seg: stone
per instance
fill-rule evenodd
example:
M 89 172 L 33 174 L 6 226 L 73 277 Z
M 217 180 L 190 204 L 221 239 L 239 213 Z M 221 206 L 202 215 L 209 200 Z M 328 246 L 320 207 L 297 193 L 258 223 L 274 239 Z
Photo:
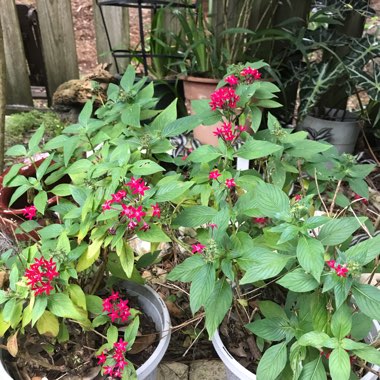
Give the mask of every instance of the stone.
M 225 380 L 227 379 L 224 365 L 221 361 L 217 360 L 198 360 L 191 363 L 190 368 L 190 373 L 189 380 L 198 380 L 202 379 L 213 380 Z
M 186 364 L 174 362 L 164 362 L 159 365 L 158 374 L 157 380 L 188 380 L 188 376 L 189 368 Z

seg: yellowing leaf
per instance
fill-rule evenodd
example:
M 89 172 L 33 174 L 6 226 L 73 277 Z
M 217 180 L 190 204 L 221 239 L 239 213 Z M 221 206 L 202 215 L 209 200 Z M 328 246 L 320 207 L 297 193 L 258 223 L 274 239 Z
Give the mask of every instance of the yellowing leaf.
M 45 311 L 41 318 L 37 321 L 36 325 L 38 332 L 42 335 L 50 336 L 51 337 L 55 337 L 58 335 L 59 331 L 59 323 L 57 317 L 49 311 Z
M 79 272 L 84 270 L 88 268 L 96 261 L 99 256 L 101 247 L 103 243 L 103 242 L 102 238 L 101 240 L 95 240 L 90 244 L 85 252 L 80 258 L 77 265 L 76 270 Z
M 70 297 L 75 304 L 85 310 L 87 310 L 86 299 L 85 295 L 83 291 L 80 286 L 75 284 L 71 284 L 68 288 L 69 293 Z

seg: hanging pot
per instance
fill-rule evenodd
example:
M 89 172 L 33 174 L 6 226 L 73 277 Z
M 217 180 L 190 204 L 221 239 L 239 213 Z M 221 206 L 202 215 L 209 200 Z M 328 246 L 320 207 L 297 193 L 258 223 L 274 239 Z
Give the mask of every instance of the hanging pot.
M 159 334 L 160 338 L 159 344 L 146 362 L 137 369 L 137 376 L 138 380 L 156 380 L 158 371 L 158 366 L 162 359 L 168 347 L 171 334 L 171 323 L 168 310 L 162 298 L 151 288 L 149 286 L 143 285 L 128 281 L 124 281 L 119 288 L 125 288 L 129 296 L 133 297 L 137 297 L 141 309 L 146 315 L 152 319 Z M 7 372 L 1 360 L 0 363 L 0 380 L 14 380 Z

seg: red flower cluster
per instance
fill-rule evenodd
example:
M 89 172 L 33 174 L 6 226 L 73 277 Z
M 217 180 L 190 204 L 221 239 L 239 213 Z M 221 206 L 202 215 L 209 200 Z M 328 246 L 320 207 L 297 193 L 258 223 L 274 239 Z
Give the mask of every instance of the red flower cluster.
M 205 246 L 200 243 L 196 243 L 198 244 L 194 244 L 190 247 L 192 247 L 192 252 L 193 254 L 198 253 L 202 253 L 204 251 L 205 247 Z
M 251 84 L 249 83 L 253 83 L 256 80 L 261 78 L 261 73 L 256 69 L 250 68 L 252 67 L 247 67 L 240 72 L 240 75 L 245 78 L 245 82 Z
M 356 200 L 360 200 L 364 205 L 368 205 L 368 201 L 367 199 L 363 197 L 358 194 L 355 193 L 354 195 L 354 199 Z
M 110 365 L 103 365 L 103 375 L 110 376 L 114 379 L 122 378 L 123 374 L 123 370 L 128 363 L 125 359 L 124 353 L 125 354 L 128 343 L 120 338 L 118 342 L 114 343 L 113 350 L 114 351 L 112 355 L 105 350 L 101 354 L 97 356 L 98 361 L 98 365 L 102 365 L 106 363 L 107 360 L 109 360 Z
M 104 211 L 112 209 L 119 210 L 115 208 L 111 208 L 113 204 L 120 204 L 122 208 L 120 215 L 121 218 L 126 217 L 127 226 L 129 230 L 134 230 L 142 222 L 140 230 L 147 231 L 150 227 L 148 223 L 143 219 L 147 215 L 146 208 L 145 211 L 140 203 L 141 200 L 139 196 L 144 196 L 149 187 L 147 186 L 142 178 L 135 179 L 133 176 L 125 185 L 130 189 L 130 194 L 125 190 L 119 190 L 116 194 L 111 194 L 111 200 L 106 200 L 102 206 L 102 210 Z M 161 212 L 159 205 L 152 205 L 152 217 L 160 218 Z M 128 204 L 122 203 L 126 200 L 133 204 Z
M 36 211 L 37 211 L 35 206 L 33 205 L 31 206 L 25 207 L 23 210 L 23 214 L 27 220 L 32 220 L 32 218 L 36 216 Z
M 221 177 L 221 175 L 218 169 L 216 169 L 212 171 L 209 174 L 209 179 L 214 180 L 212 179 L 217 179 L 220 175 Z
M 59 274 L 56 269 L 56 264 L 51 257 L 49 261 L 43 258 L 39 259 L 35 258 L 35 263 L 30 265 L 29 269 L 26 269 L 24 276 L 28 279 L 27 284 L 34 292 L 34 296 L 45 293 L 47 296 L 55 288 L 51 285 L 54 278 L 59 277 Z
M 261 225 L 265 225 L 267 222 L 267 218 L 263 217 L 255 217 L 257 218 L 253 218 L 253 221 L 258 224 Z
M 334 260 L 330 260 L 326 262 L 329 267 L 335 270 L 336 274 L 340 277 L 347 277 L 347 274 L 349 271 L 345 265 L 336 264 L 336 261 Z
M 236 186 L 236 184 L 234 178 L 230 178 L 225 180 L 225 185 L 228 186 L 226 187 L 230 189 Z
M 232 86 L 234 86 L 238 84 L 239 82 L 238 76 L 237 78 L 234 74 L 230 75 L 224 79 L 225 82 Z
M 232 123 L 228 122 L 224 122 L 220 128 L 219 127 L 212 133 L 216 136 L 220 137 L 225 141 L 234 141 L 239 138 L 242 132 L 246 131 L 246 127 L 244 126 L 234 125 L 232 128 Z
M 209 103 L 212 110 L 221 109 L 234 109 L 236 108 L 236 104 L 240 99 L 240 97 L 236 94 L 234 89 L 230 87 L 221 87 L 211 94 L 211 102 Z
M 122 300 L 120 297 L 118 292 L 112 292 L 111 296 L 103 300 L 103 312 L 107 312 L 113 323 L 116 319 L 120 319 L 122 323 L 127 321 L 130 315 L 131 315 L 129 306 L 128 305 L 128 300 Z
M 294 200 L 297 202 L 299 202 L 302 198 L 303 197 L 299 194 L 297 194 L 294 196 Z

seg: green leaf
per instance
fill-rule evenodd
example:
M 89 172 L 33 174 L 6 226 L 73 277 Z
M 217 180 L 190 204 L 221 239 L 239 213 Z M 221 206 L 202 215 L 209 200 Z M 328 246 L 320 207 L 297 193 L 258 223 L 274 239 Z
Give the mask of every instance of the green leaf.
M 295 380 L 299 379 L 301 373 L 303 368 L 303 362 L 306 356 L 307 352 L 305 347 L 299 345 L 298 342 L 294 342 L 291 347 L 290 350 L 289 360 L 291 368 L 293 372 L 293 374 L 292 379 Z
M 363 313 L 369 317 L 376 320 L 379 318 L 380 312 L 380 290 L 377 288 L 371 285 L 355 283 L 352 288 L 352 293 L 355 299 L 355 302 Z
M 59 332 L 57 338 L 57 340 L 59 343 L 63 343 L 68 341 L 69 339 L 69 334 L 68 329 L 64 322 L 61 322 Z
M 155 118 L 150 127 L 155 131 L 159 131 L 161 132 L 165 127 L 167 125 L 173 122 L 177 119 L 177 99 L 173 100 L 169 106 L 168 106 Z
M 76 269 L 79 272 L 84 270 L 88 268 L 96 261 L 100 254 L 101 247 L 103 243 L 103 239 L 99 239 L 101 240 L 94 240 L 88 247 L 82 256 L 79 258 Z
M 355 217 L 348 217 L 346 218 L 334 219 L 330 221 L 323 225 L 319 233 L 318 238 L 322 243 L 323 245 L 328 246 L 337 245 L 342 243 L 348 239 L 361 225 Z M 363 223 L 367 218 L 362 217 L 358 219 Z
M 327 378 L 326 372 L 322 362 L 322 358 L 319 354 L 318 358 L 308 363 L 304 366 L 300 376 L 299 380 L 326 380 Z
M 270 347 L 265 352 L 259 363 L 257 370 L 257 380 L 275 380 L 281 373 L 286 366 L 287 358 L 287 352 L 285 343 L 281 343 Z
M 253 106 L 250 109 L 252 114 L 251 118 L 252 120 L 251 129 L 255 132 L 257 132 L 261 124 L 262 116 L 262 111 L 259 107 Z
M 140 323 L 140 321 L 139 316 L 135 316 L 134 320 L 130 323 L 128 325 L 124 332 L 124 339 L 127 343 L 128 341 L 128 347 L 130 348 L 132 347 L 137 335 Z
M 64 142 L 63 148 L 64 154 L 64 163 L 67 168 L 67 166 L 68 164 L 74 153 L 74 152 L 78 147 L 80 141 L 80 137 L 78 136 L 72 136 Z
M 366 240 L 349 248 L 345 253 L 346 257 L 350 260 L 360 262 L 362 265 L 366 265 L 378 256 L 380 252 L 380 235 L 378 235 L 373 238 Z
M 32 328 L 45 311 L 47 306 L 48 301 L 46 296 L 42 295 L 39 295 L 36 299 L 33 307 L 32 316 Z
M 59 317 L 68 318 L 78 320 L 83 320 L 84 318 L 82 314 L 77 310 L 74 304 L 67 294 L 61 293 L 56 293 L 49 296 L 48 303 L 48 307 L 51 312 L 55 315 Z
M 140 118 L 141 106 L 138 104 L 132 104 L 127 106 L 126 106 L 121 113 L 121 120 L 126 126 L 130 126 L 138 128 L 140 127 Z
M 88 123 L 90 119 L 92 114 L 93 108 L 92 102 L 89 99 L 85 104 L 80 113 L 78 117 L 78 121 L 82 126 L 86 126 Z
M 2 184 L 5 188 L 13 178 L 17 175 L 18 175 L 19 171 L 19 170 L 25 165 L 21 163 L 19 164 L 13 164 L 3 178 L 3 182 Z
M 329 144 L 319 142 L 310 140 L 304 140 L 300 141 L 297 141 L 292 148 L 286 150 L 286 153 L 294 157 L 301 157 L 307 160 L 307 159 L 311 159 L 314 155 L 318 153 L 323 152 L 331 148 L 331 145 Z
M 168 280 L 173 281 L 177 281 L 188 282 L 192 281 L 195 276 L 202 267 L 206 265 L 203 257 L 199 255 L 193 255 L 185 260 L 184 262 L 180 264 L 175 266 L 173 270 L 168 274 Z
M 354 349 L 353 348 L 352 353 L 356 355 L 367 362 L 375 365 L 380 366 L 380 351 L 373 347 L 368 345 L 362 344 L 363 348 L 359 349 Z
M 29 189 L 32 188 L 32 185 L 28 184 L 24 184 L 26 185 L 22 185 L 16 189 L 12 195 L 12 196 L 9 202 L 9 206 L 10 206 L 22 195 Z
M 236 153 L 235 156 L 243 158 L 250 160 L 268 156 L 283 149 L 282 146 L 271 143 L 266 141 L 260 140 L 254 140 L 251 136 L 244 144 Z
M 80 286 L 76 284 L 70 284 L 68 287 L 68 291 L 71 299 L 75 304 L 85 310 L 87 310 L 87 307 L 85 294 Z
M 158 189 L 154 197 L 154 198 L 157 202 L 161 202 L 172 201 L 181 196 L 191 187 L 192 187 L 194 183 L 193 181 L 183 182 L 178 181 L 174 181 L 172 182 L 166 183 L 162 185 L 158 185 Z
M 108 329 L 107 332 L 107 337 L 108 343 L 112 344 L 113 345 L 116 341 L 117 343 L 118 337 L 118 330 L 116 326 L 111 325 Z
M 261 314 L 266 318 L 279 318 L 287 320 L 288 318 L 283 307 L 271 301 L 259 301 L 258 304 Z
M 60 184 L 56 186 L 55 186 L 50 192 L 55 195 L 60 196 L 67 196 L 71 195 L 71 191 L 70 186 L 69 184 Z
M 299 268 L 285 275 L 284 277 L 277 281 L 278 284 L 294 292 L 307 292 L 316 289 L 319 285 L 318 281 L 315 280 L 311 274 L 305 273 L 304 269 Z
M 46 191 L 41 191 L 35 196 L 34 201 L 34 205 L 36 208 L 39 213 L 44 214 L 46 206 L 47 206 L 47 201 L 48 199 Z
M 206 302 L 210 296 L 214 288 L 215 282 L 215 269 L 213 264 L 207 263 L 206 265 L 202 266 L 192 279 L 190 290 L 190 307 L 193 314 L 194 314 L 199 310 L 201 306 L 205 305 Z
M 128 65 L 128 66 L 120 81 L 120 85 L 123 89 L 124 91 L 128 92 L 132 90 L 134 84 L 136 73 L 135 75 L 135 71 L 133 65 Z
M 121 265 L 124 271 L 128 278 L 130 278 L 132 274 L 134 267 L 134 253 L 128 242 L 120 239 L 116 245 L 116 252 L 120 260 Z
M 102 300 L 103 299 L 98 296 L 92 295 L 85 295 L 86 301 L 86 308 L 90 313 L 95 314 L 101 314 L 103 311 Z
M 311 346 L 320 349 L 325 346 L 325 345 L 330 339 L 330 338 L 326 333 L 314 331 L 312 331 L 303 335 L 298 339 L 298 343 L 303 346 Z
M 39 234 L 43 240 L 46 240 L 58 237 L 63 232 L 64 228 L 61 224 L 52 224 L 43 228 L 38 231 Z
M 338 347 L 331 352 L 329 359 L 329 365 L 330 373 L 332 380 L 349 380 L 350 376 L 351 367 L 350 360 L 348 353 L 342 348 Z
M 299 240 L 297 246 L 297 257 L 300 264 L 304 269 L 307 273 L 311 273 L 315 279 L 319 282 L 320 281 L 320 277 L 324 267 L 324 254 L 325 250 L 322 244 L 319 240 L 313 238 L 302 236 Z
M 257 107 L 270 108 L 275 108 L 282 107 L 282 104 L 278 102 L 272 100 L 266 99 L 262 99 L 255 103 L 255 104 Z
M 208 299 L 204 307 L 206 315 L 206 320 L 205 324 L 209 337 L 211 338 L 223 320 L 229 309 L 231 305 L 232 301 L 232 292 L 230 284 L 228 283 L 226 279 L 218 280 L 215 285 L 212 293 Z
M 352 328 L 350 334 L 352 338 L 359 341 L 363 339 L 367 336 L 370 331 L 372 327 L 372 319 L 364 314 L 365 313 L 358 312 L 354 314 L 353 313 L 352 322 Z
M 275 186 L 270 184 L 264 183 L 260 183 L 256 186 L 256 190 L 254 194 L 254 198 L 257 203 L 259 207 L 259 211 L 265 216 L 272 218 L 281 219 L 285 216 L 290 215 L 290 206 L 288 197 L 282 190 Z
M 51 337 L 55 337 L 58 335 L 59 331 L 59 323 L 57 317 L 50 312 L 49 311 L 45 311 L 42 316 L 38 320 L 36 326 L 39 333 L 39 334 L 44 335 Z
M 138 238 L 144 241 L 153 242 L 170 242 L 171 240 L 160 227 L 154 224 L 151 224 L 149 230 L 145 231 L 137 231 L 136 234 Z
M 193 206 L 183 210 L 172 223 L 175 225 L 186 227 L 196 227 L 210 222 L 214 218 L 217 213 L 217 210 L 213 208 L 205 206 Z
M 255 257 L 255 258 L 243 277 L 240 282 L 241 284 L 245 284 L 267 279 L 273 277 L 277 275 L 283 270 L 287 263 L 292 257 L 290 256 L 282 255 L 278 253 L 267 250 L 265 250 L 260 257 Z
M 27 154 L 26 148 L 22 145 L 15 145 L 13 146 L 7 150 L 5 154 L 8 156 L 24 156 L 24 158 Z
M 161 171 L 165 171 L 165 168 L 162 167 L 156 163 L 150 160 L 139 160 L 134 163 L 132 169 L 131 167 L 131 172 L 135 175 L 142 176 L 147 175 L 154 174 Z
M 334 314 L 331 321 L 331 330 L 334 336 L 340 340 L 349 334 L 351 330 L 352 324 L 352 314 L 350 308 L 344 303 Z
M 288 321 L 282 318 L 278 318 L 272 317 L 274 318 L 270 318 L 260 319 L 246 325 L 244 326 L 248 329 L 254 334 L 264 339 L 271 341 L 280 341 L 286 338 L 287 335 L 292 335 L 293 333 Z
M 206 163 L 214 160 L 222 156 L 222 153 L 216 148 L 210 145 L 202 145 L 196 149 L 189 155 L 188 159 L 193 162 L 196 163 Z
M 200 119 L 198 115 L 190 115 L 173 121 L 164 126 L 163 130 L 162 131 L 162 136 L 165 137 L 172 137 L 177 136 L 188 131 L 192 130 L 196 127 L 201 124 Z

